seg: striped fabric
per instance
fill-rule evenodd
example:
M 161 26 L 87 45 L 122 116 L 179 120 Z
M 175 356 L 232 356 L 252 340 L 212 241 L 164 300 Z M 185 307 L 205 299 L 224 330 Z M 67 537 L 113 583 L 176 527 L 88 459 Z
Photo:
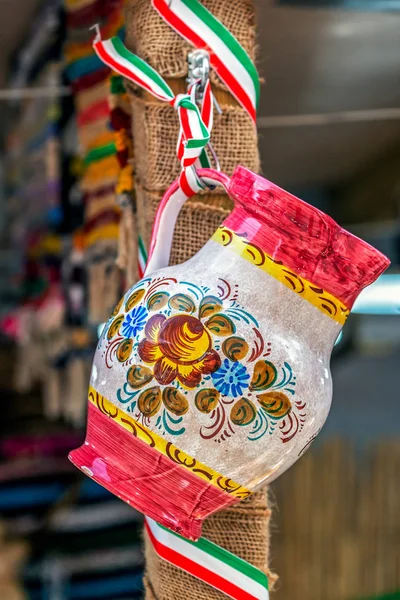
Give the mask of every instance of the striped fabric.
M 63 457 L 49 456 L 40 459 L 14 460 L 0 467 L 0 510 L 4 524 L 14 537 L 30 537 L 32 549 L 31 557 L 23 572 L 23 582 L 29 600 L 60 597 L 66 600 L 117 600 L 142 598 L 143 557 L 141 547 L 141 533 L 142 515 L 117 499 L 91 480 L 76 475 Z M 54 510 L 58 503 L 60 508 Z
M 66 73 L 72 87 L 77 112 L 78 135 L 80 142 L 84 170 L 80 187 L 85 191 L 90 188 L 90 195 L 86 196 L 86 216 L 96 214 L 97 218 L 102 211 L 110 209 L 109 198 L 110 185 L 115 189 L 120 168 L 117 158 L 117 150 L 113 139 L 104 140 L 104 135 L 107 131 L 107 123 L 110 119 L 109 94 L 109 83 L 110 73 L 93 50 L 92 43 L 93 33 L 89 28 L 97 22 L 106 35 L 124 37 L 123 20 L 123 0 L 111 0 L 105 3 L 98 0 L 66 0 L 67 18 L 67 39 L 64 48 L 64 54 L 66 65 Z M 91 227 L 85 238 L 86 249 L 95 246 L 104 239 L 117 246 L 119 230 L 118 222 L 104 227 L 100 218 L 96 220 L 98 224 L 95 228 Z M 119 216 L 119 207 L 115 205 L 115 214 Z

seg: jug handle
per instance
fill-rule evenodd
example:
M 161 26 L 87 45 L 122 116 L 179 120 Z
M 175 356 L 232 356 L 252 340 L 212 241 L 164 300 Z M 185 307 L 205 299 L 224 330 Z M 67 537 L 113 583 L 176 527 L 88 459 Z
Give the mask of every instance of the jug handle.
M 176 180 L 166 191 L 159 205 L 156 213 L 151 236 L 149 254 L 145 269 L 144 276 L 148 275 L 157 270 L 168 266 L 172 244 L 174 229 L 180 210 L 188 198 L 179 185 L 179 180 Z M 198 169 L 197 174 L 206 185 L 210 187 L 221 185 L 228 192 L 230 182 L 230 178 L 222 172 L 211 169 Z

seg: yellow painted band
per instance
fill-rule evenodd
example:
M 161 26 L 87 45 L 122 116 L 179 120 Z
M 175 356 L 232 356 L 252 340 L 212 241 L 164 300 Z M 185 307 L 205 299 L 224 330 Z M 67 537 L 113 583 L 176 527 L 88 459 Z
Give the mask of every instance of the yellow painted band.
M 180 449 L 163 437 L 158 435 L 123 411 L 109 401 L 92 387 L 89 387 L 88 400 L 93 404 L 104 414 L 115 421 L 122 427 L 131 433 L 136 437 L 182 467 L 221 490 L 239 499 L 247 498 L 251 493 L 248 489 L 212 469 Z
M 271 257 L 258 247 L 233 231 L 225 227 L 220 227 L 213 236 L 212 240 L 222 245 L 243 258 L 252 264 L 270 275 L 314 306 L 324 314 L 339 323 L 343 325 L 348 317 L 350 310 L 338 299 L 328 292 L 296 274 L 287 267 L 274 261 Z

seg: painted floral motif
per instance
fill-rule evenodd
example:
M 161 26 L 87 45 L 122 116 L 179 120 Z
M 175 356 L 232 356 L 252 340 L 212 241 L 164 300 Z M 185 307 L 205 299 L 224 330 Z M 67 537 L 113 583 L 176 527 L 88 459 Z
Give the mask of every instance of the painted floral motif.
M 220 391 L 223 395 L 235 398 L 243 394 L 244 390 L 248 388 L 250 376 L 247 371 L 245 366 L 244 366 L 238 362 L 231 362 L 227 359 L 225 359 L 223 364 L 217 371 L 213 373 L 212 378 L 215 388 Z
M 117 333 L 119 333 L 120 328 L 124 320 L 124 319 L 123 315 L 119 315 L 119 316 L 112 320 L 109 325 L 107 333 L 107 337 L 110 341 Z
M 230 418 L 235 425 L 242 426 L 246 426 L 252 423 L 255 419 L 257 415 L 257 411 L 256 407 L 253 402 L 245 398 L 242 398 L 233 405 L 230 415 Z
M 145 326 L 148 315 L 148 311 L 143 306 L 139 306 L 127 314 L 122 324 L 122 333 L 126 338 L 135 337 L 138 333 L 142 331 Z
M 246 431 L 247 440 L 254 441 L 277 431 L 283 443 L 290 441 L 304 426 L 306 405 L 295 399 L 296 378 L 288 361 L 279 366 L 271 358 L 273 351 L 270 343 L 264 340 L 256 319 L 238 303 L 238 289 L 224 280 L 219 280 L 218 291 L 214 296 L 209 288 L 165 278 L 147 278 L 138 283 L 116 307 L 102 337 L 102 341 L 106 366 L 111 369 L 115 358 L 126 370 L 126 381 L 117 392 L 117 399 L 135 419 L 163 434 L 178 436 L 186 431 L 185 416 L 194 411 L 199 415 L 199 434 L 204 439 L 221 443 L 239 431 Z
M 183 386 L 189 389 L 195 388 L 200 382 L 203 375 L 207 375 L 217 370 L 221 363 L 219 355 L 212 347 L 211 336 L 199 319 L 187 314 L 172 316 L 168 318 L 164 315 L 155 315 L 148 320 L 145 330 L 145 338 L 139 343 L 138 353 L 143 362 L 149 364 L 154 364 L 154 377 L 161 385 L 169 385 L 177 379 Z
M 133 340 L 128 338 L 129 339 L 124 339 L 118 346 L 116 353 L 117 358 L 120 362 L 124 362 L 128 360 L 128 359 L 131 354 L 133 346 Z

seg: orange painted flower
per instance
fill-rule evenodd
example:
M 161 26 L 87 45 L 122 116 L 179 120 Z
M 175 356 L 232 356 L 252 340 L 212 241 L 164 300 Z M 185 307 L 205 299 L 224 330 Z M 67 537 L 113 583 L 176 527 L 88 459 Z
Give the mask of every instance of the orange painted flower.
M 200 382 L 203 375 L 211 374 L 220 367 L 221 361 L 217 352 L 213 349 L 210 335 L 199 319 L 187 314 L 182 314 L 167 318 L 163 315 L 155 315 L 148 320 L 145 329 L 145 337 L 140 343 L 138 349 L 139 356 L 146 364 L 154 364 L 154 376 L 161 385 L 169 385 L 177 378 L 182 385 L 191 389 L 196 387 Z

